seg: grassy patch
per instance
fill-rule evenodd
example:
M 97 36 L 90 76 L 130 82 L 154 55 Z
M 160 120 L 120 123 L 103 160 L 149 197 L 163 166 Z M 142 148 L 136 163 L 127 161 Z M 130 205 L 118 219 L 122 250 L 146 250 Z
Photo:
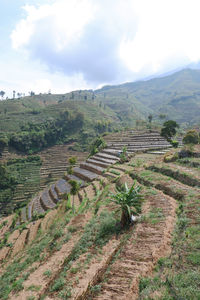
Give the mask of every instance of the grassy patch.
M 172 254 L 168 257 L 159 259 L 159 260 L 155 268 L 154 278 L 141 278 L 139 286 L 140 288 L 139 299 L 165 299 L 169 300 L 180 299 L 191 299 L 193 300 L 200 299 L 200 256 L 199 252 L 200 246 L 200 228 L 199 223 L 193 224 L 195 218 L 195 213 L 198 207 L 198 203 L 194 202 L 197 195 L 193 189 L 183 199 L 176 212 L 177 214 L 177 222 L 173 237 L 172 250 Z M 191 210 L 194 211 L 194 215 L 190 214 Z M 198 215 L 198 211 L 196 215 Z M 154 214 L 153 219 L 154 221 Z
M 99 216 L 95 215 L 85 227 L 84 231 L 80 239 L 74 247 L 70 254 L 66 259 L 63 270 L 60 275 L 52 284 L 49 290 L 50 293 L 60 290 L 60 294 L 64 295 L 66 292 L 65 290 L 69 291 L 71 287 L 70 282 L 66 283 L 64 279 L 68 271 L 72 274 L 76 274 L 80 270 L 81 266 L 79 265 L 73 265 L 83 253 L 89 252 L 86 258 L 84 264 L 86 265 L 90 262 L 94 254 L 98 253 L 116 231 L 116 220 L 113 214 L 104 210 Z M 92 253 L 89 251 L 92 250 Z

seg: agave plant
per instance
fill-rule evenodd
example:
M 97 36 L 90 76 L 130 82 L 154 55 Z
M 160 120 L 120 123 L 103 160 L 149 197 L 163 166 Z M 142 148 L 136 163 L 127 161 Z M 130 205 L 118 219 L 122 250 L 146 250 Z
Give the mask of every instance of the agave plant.
M 141 213 L 141 206 L 143 198 L 141 194 L 140 195 L 141 188 L 140 186 L 136 186 L 136 182 L 134 182 L 134 184 L 129 188 L 126 182 L 122 187 L 117 187 L 117 193 L 115 194 L 110 194 L 110 200 L 116 204 L 120 206 L 121 214 L 121 218 L 120 222 L 122 228 L 130 224 L 131 219 L 131 215 L 137 215 Z

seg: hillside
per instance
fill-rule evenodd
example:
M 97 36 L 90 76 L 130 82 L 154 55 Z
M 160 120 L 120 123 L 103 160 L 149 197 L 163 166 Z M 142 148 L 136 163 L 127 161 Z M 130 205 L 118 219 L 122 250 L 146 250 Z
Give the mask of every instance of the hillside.
M 37 152 L 49 146 L 61 143 L 66 143 L 74 141 L 78 142 L 74 149 L 82 150 L 88 150 L 88 146 L 94 137 L 106 131 L 111 131 L 125 127 L 133 127 L 140 122 L 143 127 L 147 127 L 148 114 L 153 114 L 153 121 L 160 127 L 162 122 L 159 118 L 160 114 L 165 115 L 167 119 L 174 119 L 184 127 L 200 124 L 200 71 L 187 69 L 165 77 L 115 86 L 106 86 L 101 89 L 94 91 L 91 90 L 77 91 L 61 95 L 41 94 L 14 100 L 12 99 L 0 102 L 0 147 L 8 144 L 18 150 L 28 153 L 32 153 Z
M 7 144 L 19 151 L 30 153 L 37 152 L 46 147 L 61 143 L 68 143 L 74 141 L 79 141 L 79 147 L 83 146 L 83 150 L 88 147 L 89 142 L 99 133 L 112 130 L 111 127 L 121 127 L 117 123 L 118 119 L 114 111 L 106 107 L 101 108 L 98 103 L 91 100 L 85 101 L 64 100 L 58 101 L 54 104 L 49 100 L 49 96 L 43 96 L 43 101 L 34 97 L 33 98 L 2 101 L 0 104 L 0 113 L 1 117 L 0 122 L 0 140 L 2 147 Z
M 138 153 L 127 162 L 119 164 L 119 159 L 114 150 L 109 152 L 102 152 L 94 156 L 101 162 L 109 159 L 109 166 L 90 182 L 83 186 L 72 202 L 72 198 L 63 200 L 56 206 L 38 219 L 20 225 L 16 223 L 16 216 L 10 216 L 0 221 L 0 236 L 2 241 L 0 247 L 0 299 L 23 300 L 50 299 L 71 299 L 78 300 L 91 299 L 95 300 L 124 299 L 199 299 L 200 294 L 199 281 L 199 222 L 200 180 L 199 165 L 200 150 L 198 145 L 195 150 L 198 155 L 190 160 L 180 159 L 172 163 L 164 163 L 162 154 L 157 152 L 151 153 Z M 141 187 L 140 194 L 144 197 L 139 206 L 140 216 L 138 221 L 126 228 L 119 227 L 120 214 L 119 205 L 111 201 L 110 192 L 116 195 L 125 182 L 131 187 L 133 183 Z M 125 133 L 121 136 L 122 142 L 130 143 L 131 139 L 135 145 L 135 137 L 131 136 L 131 132 Z M 119 146 L 120 142 L 119 136 L 113 135 L 110 142 Z M 142 135 L 137 135 L 137 143 L 148 144 Z M 111 164 L 111 157 L 115 159 Z M 155 143 L 156 138 L 152 134 Z M 99 172 L 101 168 L 95 168 Z
M 103 100 L 103 95 L 106 95 L 105 102 L 110 102 L 110 99 L 124 99 L 124 103 L 124 104 L 134 99 L 135 103 L 140 103 L 140 108 L 144 115 L 145 111 L 151 111 L 155 117 L 161 114 L 166 114 L 168 118 L 176 120 L 178 123 L 199 124 L 200 122 L 200 70 L 196 70 L 186 69 L 165 77 L 156 78 L 151 80 L 128 83 L 116 86 L 106 86 L 96 92 Z

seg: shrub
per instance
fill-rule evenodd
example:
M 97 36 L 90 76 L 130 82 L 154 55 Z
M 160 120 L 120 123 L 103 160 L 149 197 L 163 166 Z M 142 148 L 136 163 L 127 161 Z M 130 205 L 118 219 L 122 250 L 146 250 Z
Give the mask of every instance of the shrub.
M 95 154 L 99 151 L 106 147 L 106 143 L 102 137 L 100 137 L 96 139 L 92 145 L 90 151 L 90 156 L 94 155 Z
M 121 212 L 121 221 L 120 221 L 122 228 L 130 224 L 131 216 L 132 214 L 136 214 L 136 215 L 141 213 L 141 206 L 143 199 L 141 193 L 140 195 L 141 188 L 140 186 L 136 186 L 136 182 L 134 182 L 134 184 L 129 189 L 126 182 L 122 187 L 118 187 L 117 189 L 117 193 L 115 194 L 110 194 L 110 200 L 116 204 L 120 206 Z
M 174 153 L 166 153 L 164 156 L 164 160 L 163 158 L 164 162 L 169 163 L 167 162 L 172 162 L 176 161 L 179 157 L 177 151 L 176 153 L 172 154 Z
M 171 144 L 174 148 L 177 148 L 179 144 L 179 142 L 175 140 L 173 140 L 172 139 Z
M 199 142 L 199 138 L 198 133 L 194 130 L 189 130 L 186 134 L 183 139 L 183 143 L 186 144 L 198 144 Z

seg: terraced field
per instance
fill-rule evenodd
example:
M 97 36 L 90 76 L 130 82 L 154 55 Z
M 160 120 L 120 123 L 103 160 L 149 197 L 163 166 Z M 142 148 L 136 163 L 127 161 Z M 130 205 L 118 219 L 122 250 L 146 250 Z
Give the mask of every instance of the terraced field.
M 177 163 L 163 163 L 163 155 L 144 153 L 137 154 L 128 162 L 120 164 L 114 150 L 101 152 L 75 168 L 76 173 L 72 175 L 66 174 L 66 179 L 59 180 L 48 190 L 43 192 L 38 199 L 38 205 L 46 205 L 43 210 L 48 212 L 42 218 L 19 225 L 13 223 L 13 216 L 0 221 L 0 235 L 2 242 L 0 253 L 1 268 L 0 275 L 0 299 L 13 299 L 22 300 L 44 299 L 48 300 L 59 299 L 106 299 L 200 299 L 199 276 L 200 272 L 199 253 L 200 227 L 199 208 L 200 200 L 199 169 Z M 144 200 L 140 219 L 128 228 L 122 230 L 118 225 L 120 215 L 117 211 L 117 205 L 110 201 L 109 192 L 116 193 L 116 187 L 126 182 L 130 188 L 135 180 L 142 188 L 141 192 Z M 68 190 L 67 182 L 70 178 L 82 181 L 82 187 L 79 192 L 74 198 L 75 211 L 71 210 L 72 199 L 60 201 L 58 206 L 55 198 Z M 96 174 L 96 178 L 91 178 L 92 174 Z M 56 204 L 48 211 L 52 203 Z M 85 176 L 85 180 L 81 180 L 81 176 Z
M 68 167 L 69 166 L 68 159 L 73 156 L 77 156 L 77 164 L 84 160 L 88 155 L 88 153 L 84 152 L 69 151 L 69 147 L 74 144 L 69 145 L 57 145 L 45 150 L 37 155 L 40 156 L 42 164 L 36 161 L 26 162 L 20 161 L 29 157 L 27 156 L 23 156 L 12 152 L 8 152 L 8 149 L 5 149 L 0 159 L 0 162 L 7 162 L 8 166 L 9 172 L 17 178 L 18 183 L 15 187 L 14 194 L 11 204 L 13 208 L 17 208 L 21 207 L 26 206 L 29 201 L 34 198 L 38 191 L 42 190 L 46 188 L 53 182 L 54 182 L 60 178 L 62 178 Z M 0 205 L 0 214 L 6 214 L 10 206 Z M 24 207 L 22 211 L 22 219 L 26 220 L 27 211 L 28 209 Z

